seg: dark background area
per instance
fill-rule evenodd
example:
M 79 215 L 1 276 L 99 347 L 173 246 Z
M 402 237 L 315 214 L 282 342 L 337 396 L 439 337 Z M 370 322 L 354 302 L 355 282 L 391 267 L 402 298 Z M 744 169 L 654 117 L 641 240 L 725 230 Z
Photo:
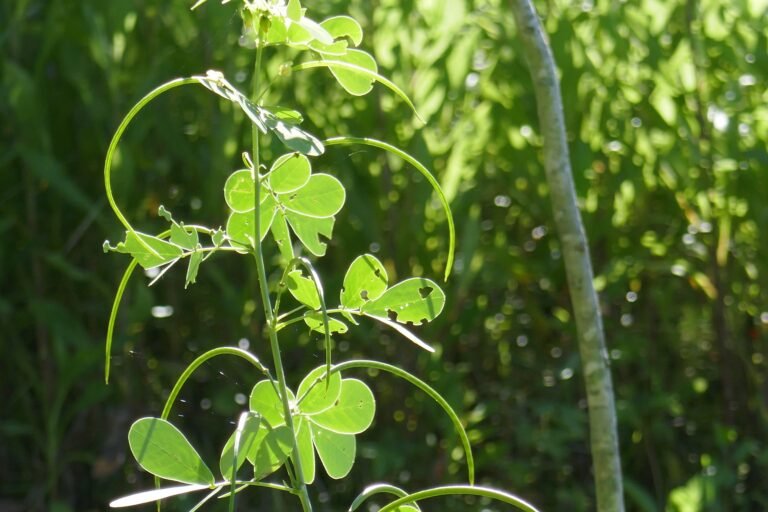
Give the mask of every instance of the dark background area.
M 654 0 L 622 2 L 537 2 L 559 64 L 575 178 L 592 250 L 615 382 L 628 510 L 715 511 L 768 510 L 768 367 L 768 294 L 766 290 L 768 205 L 767 6 L 764 1 Z M 111 499 L 152 486 L 127 451 L 126 430 L 141 415 L 158 415 L 167 393 L 187 363 L 212 346 L 248 341 L 252 351 L 269 361 L 251 261 L 232 255 L 218 255 L 202 266 L 197 283 L 185 291 L 183 271 L 172 271 L 150 289 L 140 272 L 128 284 L 117 326 L 110 386 L 103 384 L 104 341 L 109 311 L 128 256 L 102 254 L 101 243 L 124 236 L 104 197 L 102 170 L 107 145 L 121 118 L 144 93 L 172 78 L 220 68 L 241 89 L 250 75 L 253 53 L 236 45 L 241 25 L 234 2 L 223 6 L 213 0 L 191 13 L 187 1 L 22 0 L 0 3 L 0 382 L 0 511 L 103 511 Z M 458 251 L 444 315 L 418 333 L 439 349 L 432 356 L 368 322 L 337 339 L 337 358 L 374 357 L 402 366 L 432 384 L 460 412 L 476 449 L 479 481 L 519 494 L 545 510 L 594 509 L 584 391 L 566 282 L 544 181 L 532 87 L 507 5 L 500 1 L 444 0 L 306 1 L 314 19 L 350 12 L 367 32 L 362 47 L 376 55 L 382 72 L 409 93 L 428 124 L 422 128 L 403 103 L 380 86 L 364 98 L 350 98 L 323 69 L 296 73 L 279 84 L 270 100 L 304 111 L 307 127 L 322 138 L 343 134 L 388 140 L 408 150 L 434 171 L 451 202 L 457 224 Z M 117 200 L 135 226 L 150 233 L 165 229 L 156 209 L 162 203 L 180 220 L 218 227 L 227 221 L 221 187 L 249 144 L 249 126 L 240 111 L 201 88 L 187 87 L 158 99 L 133 122 L 122 142 L 114 171 Z M 447 253 L 446 220 L 419 173 L 371 148 L 332 148 L 313 165 L 340 178 L 348 192 L 327 256 L 317 262 L 329 297 L 336 297 L 347 265 L 360 253 L 376 252 L 394 280 L 417 274 L 440 280 Z M 425 397 L 390 377 L 361 375 L 374 388 L 379 406 L 374 428 L 359 438 L 359 458 L 350 477 L 340 482 L 319 478 L 312 491 L 320 510 L 343 510 L 366 484 L 385 480 L 410 489 L 465 480 L 463 457 L 449 420 Z M 257 376 L 240 362 L 221 359 L 194 375 L 172 417 L 207 459 L 215 460 Z M 283 353 L 292 386 L 323 358 L 320 339 L 300 328 L 284 331 Z M 292 511 L 294 503 L 256 490 L 242 504 Z M 493 504 L 448 500 L 424 506 L 436 510 L 497 510 Z M 269 52 L 269 73 L 294 54 Z M 193 503 L 177 499 L 169 509 L 187 510 Z

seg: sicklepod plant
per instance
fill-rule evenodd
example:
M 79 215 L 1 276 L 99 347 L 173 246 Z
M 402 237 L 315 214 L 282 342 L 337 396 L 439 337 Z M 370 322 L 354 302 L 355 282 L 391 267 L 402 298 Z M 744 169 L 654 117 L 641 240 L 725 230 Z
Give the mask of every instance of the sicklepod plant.
M 109 322 L 106 346 L 105 379 L 109 379 L 112 338 L 118 310 L 126 285 L 137 265 L 156 274 L 151 284 L 182 260 L 186 262 L 186 286 L 195 283 L 201 265 L 217 252 L 226 251 L 254 258 L 273 364 L 270 370 L 255 354 L 237 347 L 215 347 L 196 358 L 178 378 L 159 417 L 143 417 L 132 424 L 128 436 L 130 450 L 141 467 L 155 476 L 156 488 L 112 501 L 111 507 L 128 507 L 198 491 L 208 491 L 192 510 L 197 510 L 214 497 L 227 499 L 229 510 L 235 510 L 237 494 L 251 488 L 293 494 L 304 512 L 314 508 L 307 489 L 319 471 L 316 459 L 330 478 L 339 479 L 349 474 L 355 462 L 356 436 L 371 426 L 375 413 L 375 397 L 366 382 L 346 376 L 350 370 L 374 369 L 406 380 L 433 399 L 450 418 L 460 438 L 467 461 L 467 484 L 438 487 L 411 493 L 387 484 L 375 484 L 362 491 L 348 509 L 357 510 L 369 497 L 383 493 L 394 497 L 381 511 L 417 511 L 421 500 L 448 495 L 465 494 L 489 497 L 528 511 L 536 510 L 523 500 L 502 491 L 474 485 L 474 464 L 469 440 L 459 417 L 441 395 L 417 377 L 395 365 L 373 360 L 332 361 L 332 334 L 345 332 L 363 316 L 382 323 L 422 349 L 433 350 L 410 329 L 435 319 L 443 309 L 446 295 L 433 280 L 418 277 L 391 284 L 384 266 L 375 256 L 366 253 L 353 260 L 345 274 L 337 308 L 328 308 L 324 289 L 311 261 L 300 253 L 323 257 L 332 234 L 336 216 L 345 203 L 345 188 L 333 175 L 313 171 L 311 158 L 322 156 L 326 146 L 362 144 L 387 151 L 413 165 L 431 184 L 445 211 L 449 233 L 449 254 L 444 278 L 448 278 L 453 259 L 455 234 L 450 209 L 435 179 L 424 166 L 402 150 L 370 138 L 336 137 L 322 141 L 302 128 L 302 114 L 292 108 L 262 105 L 262 99 L 282 75 L 315 68 L 327 68 L 342 88 L 356 97 L 368 93 L 377 82 L 389 88 L 413 110 L 413 104 L 397 86 L 379 74 L 374 57 L 358 48 L 364 33 L 355 19 L 340 15 L 317 23 L 308 17 L 298 0 L 245 0 L 240 9 L 243 25 L 241 45 L 253 49 L 255 65 L 250 97 L 237 89 L 219 72 L 176 79 L 157 87 L 138 102 L 121 122 L 109 146 L 104 169 L 107 199 L 126 231 L 124 240 L 113 246 L 105 242 L 104 249 L 130 255 L 132 259 L 119 285 Z M 146 105 L 166 91 L 194 83 L 237 105 L 252 123 L 252 145 L 243 155 L 243 168 L 234 171 L 224 182 L 223 195 L 230 212 L 221 229 L 179 222 L 162 205 L 157 213 L 169 223 L 167 231 L 154 235 L 135 230 L 117 206 L 112 191 L 111 168 L 117 145 L 129 123 Z M 223 445 L 216 475 L 179 429 L 167 420 L 186 380 L 204 363 L 219 356 L 236 356 L 251 364 L 261 378 L 253 387 L 247 409 L 240 414 L 234 431 Z M 280 351 L 279 332 L 287 326 L 302 322 L 324 336 L 326 363 L 308 373 L 294 391 L 288 387 Z M 287 62 L 269 83 L 261 82 L 263 51 L 281 44 L 313 56 L 297 64 Z M 276 244 L 285 264 L 279 282 L 270 289 L 261 247 L 271 239 Z M 267 164 L 260 159 L 261 136 L 277 137 L 286 147 L 285 153 Z M 286 291 L 299 306 L 280 313 Z M 282 469 L 285 480 L 278 483 L 264 480 Z M 161 486 L 161 479 L 182 485 Z

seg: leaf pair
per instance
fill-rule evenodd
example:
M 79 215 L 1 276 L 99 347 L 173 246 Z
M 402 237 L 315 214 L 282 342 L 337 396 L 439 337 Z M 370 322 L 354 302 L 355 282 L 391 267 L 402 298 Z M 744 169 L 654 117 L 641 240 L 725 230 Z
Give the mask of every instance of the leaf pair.
M 290 153 L 277 158 L 267 175 L 261 176 L 261 191 L 259 200 L 260 226 L 259 240 L 263 240 L 270 228 L 282 253 L 289 259 L 294 258 L 288 227 L 307 249 L 316 256 L 324 256 L 327 244 L 321 239 L 331 237 L 336 215 L 344 204 L 346 195 L 342 184 L 331 175 L 320 173 L 312 174 L 309 159 L 300 153 Z M 253 170 L 238 170 L 228 178 L 224 188 L 225 199 L 232 212 L 227 223 L 227 234 L 233 247 L 242 249 L 253 248 L 255 240 L 255 175 Z
M 315 450 L 328 475 L 336 480 L 348 474 L 354 462 L 356 451 L 355 435 L 364 431 L 371 425 L 375 412 L 375 400 L 371 391 L 363 382 L 356 379 L 342 379 L 339 373 L 333 373 L 327 378 L 326 367 L 322 366 L 309 373 L 301 382 L 298 389 L 298 399 L 289 391 L 289 397 L 293 410 L 294 427 L 305 481 L 310 484 L 315 479 Z M 252 390 L 249 408 L 274 425 L 284 425 L 285 421 L 281 399 L 271 381 L 259 381 Z

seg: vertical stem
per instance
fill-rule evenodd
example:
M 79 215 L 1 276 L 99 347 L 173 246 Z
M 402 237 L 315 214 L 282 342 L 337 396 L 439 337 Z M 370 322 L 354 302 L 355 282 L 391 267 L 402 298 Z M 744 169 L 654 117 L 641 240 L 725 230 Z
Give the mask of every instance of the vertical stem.
M 546 176 L 549 186 L 555 222 L 561 242 L 569 288 L 575 314 L 576 326 L 588 400 L 591 445 L 597 500 L 597 511 L 602 512 L 622 512 L 624 508 L 622 479 L 613 388 L 597 295 L 593 285 L 593 273 L 586 236 L 577 203 L 565 131 L 564 115 L 554 60 L 537 14 L 530 0 L 510 0 L 534 85 L 540 128 L 542 133 Z
M 308 494 L 303 472 L 296 434 L 294 429 L 285 376 L 275 324 L 275 319 L 271 304 L 262 249 L 260 231 L 260 194 L 261 190 L 259 141 L 260 133 L 256 125 L 252 123 L 252 145 L 255 185 L 254 234 L 253 241 L 255 248 L 254 256 L 257 268 L 259 288 L 266 319 L 266 328 L 269 337 L 278 383 L 278 387 L 283 405 L 283 411 L 287 426 L 291 431 L 293 443 L 293 458 L 295 469 L 295 486 L 299 492 L 299 496 L 304 512 L 312 512 L 312 507 Z M 263 47 L 259 38 L 257 44 L 256 59 L 252 81 L 252 98 L 255 103 L 259 96 L 259 84 Z

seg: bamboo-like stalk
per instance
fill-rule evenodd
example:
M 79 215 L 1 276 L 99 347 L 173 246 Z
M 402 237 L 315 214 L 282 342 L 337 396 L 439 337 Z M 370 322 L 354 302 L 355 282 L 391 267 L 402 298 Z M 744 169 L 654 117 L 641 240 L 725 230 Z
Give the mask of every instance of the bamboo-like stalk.
M 624 512 L 623 488 L 613 388 L 598 299 L 593 284 L 593 273 L 588 244 L 577 202 L 566 138 L 562 101 L 553 56 L 537 14 L 530 0 L 510 0 L 512 8 L 534 85 L 540 129 L 543 137 L 544 160 L 556 227 L 560 238 L 575 320 L 589 407 L 590 436 L 597 501 L 597 511 L 602 512 Z

